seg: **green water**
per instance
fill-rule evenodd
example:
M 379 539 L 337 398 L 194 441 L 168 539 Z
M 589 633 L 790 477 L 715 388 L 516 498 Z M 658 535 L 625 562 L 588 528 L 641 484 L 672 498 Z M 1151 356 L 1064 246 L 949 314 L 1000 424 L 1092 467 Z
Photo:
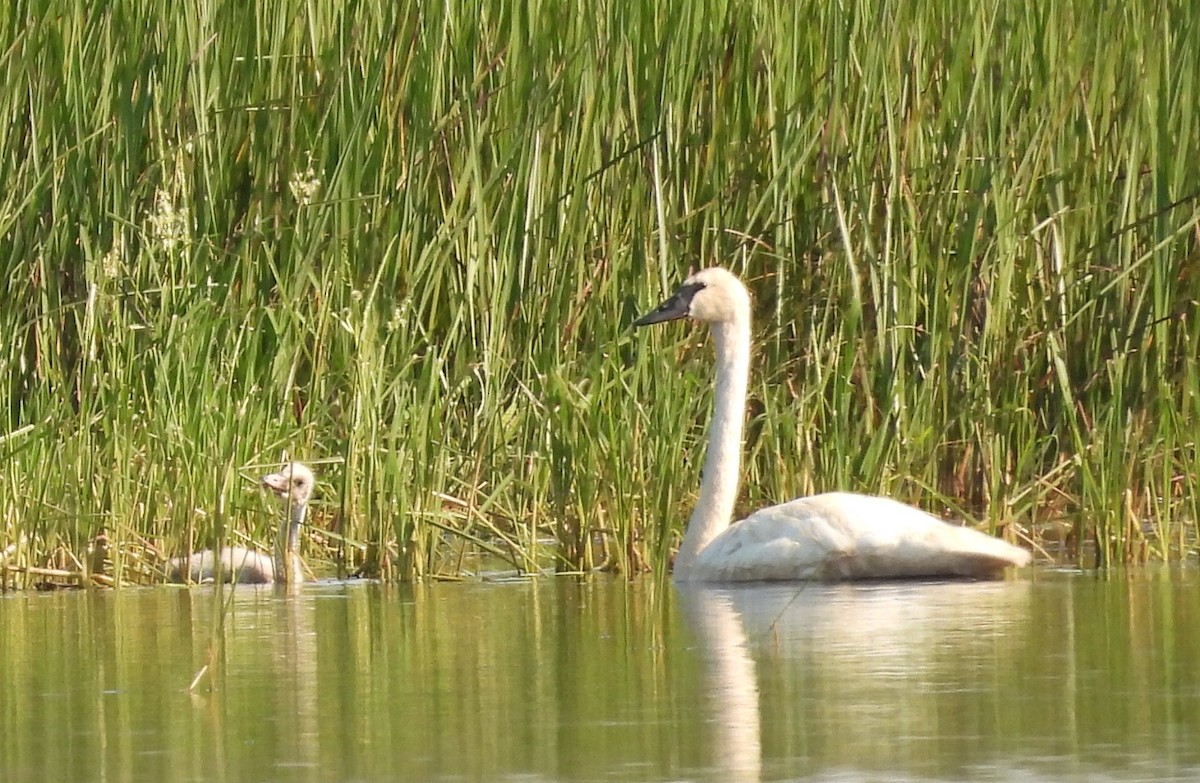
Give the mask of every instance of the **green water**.
M 287 598 L 268 589 L 235 591 L 222 631 L 215 630 L 216 595 L 205 588 L 0 596 L 0 781 L 359 781 L 1133 780 L 1194 779 L 1200 775 L 1200 575 L 1193 571 L 1157 571 L 1113 576 L 1028 572 L 1010 582 L 685 590 L 604 580 L 434 585 L 406 589 L 365 584 L 318 584 Z M 186 687 L 211 655 L 213 665 L 194 695 Z

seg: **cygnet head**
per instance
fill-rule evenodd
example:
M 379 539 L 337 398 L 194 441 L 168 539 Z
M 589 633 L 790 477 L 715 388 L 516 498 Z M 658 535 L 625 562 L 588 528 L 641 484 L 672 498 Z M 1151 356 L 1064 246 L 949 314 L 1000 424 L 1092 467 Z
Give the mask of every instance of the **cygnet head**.
M 299 462 L 289 462 L 284 465 L 280 471 L 262 477 L 261 481 L 263 485 L 273 491 L 275 495 L 293 507 L 301 507 L 307 503 L 311 495 L 315 482 L 315 478 L 311 469 Z
M 636 320 L 633 326 L 642 326 L 685 318 L 690 318 L 711 324 L 730 323 L 747 318 L 750 310 L 750 300 L 748 291 L 735 275 L 725 269 L 715 267 L 702 270 L 690 276 L 680 285 L 674 294 L 653 311 Z

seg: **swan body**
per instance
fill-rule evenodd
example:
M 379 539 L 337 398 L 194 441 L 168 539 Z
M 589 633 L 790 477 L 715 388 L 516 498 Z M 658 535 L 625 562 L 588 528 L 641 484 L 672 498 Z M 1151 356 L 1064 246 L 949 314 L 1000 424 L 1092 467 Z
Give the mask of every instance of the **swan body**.
M 737 496 L 750 354 L 750 296 L 737 277 L 722 268 L 708 268 L 688 278 L 672 297 L 633 324 L 641 326 L 689 317 L 710 324 L 717 361 L 716 394 L 700 491 L 675 562 L 674 578 L 679 581 L 830 580 L 960 577 L 996 577 L 1008 567 L 1025 565 L 1031 560 L 1029 552 L 973 529 L 952 525 L 922 511 L 889 498 L 837 492 L 805 497 L 757 511 L 737 524 L 729 525 Z
M 1011 565 L 1024 565 L 1029 559 L 1025 551 L 972 529 L 949 524 L 920 510 L 888 498 L 840 492 L 833 492 L 802 498 L 759 510 L 719 534 L 697 555 L 688 578 L 701 581 L 894 579 L 948 576 L 986 578 Z
M 258 551 L 239 546 L 221 548 L 220 553 L 220 571 L 223 583 L 266 584 L 275 582 L 275 569 L 272 557 Z M 182 583 L 188 582 L 202 584 L 214 582 L 218 571 L 216 553 L 211 549 L 186 557 L 174 558 L 168 562 L 168 578 L 171 582 Z
M 209 583 L 215 581 L 218 570 L 224 583 L 259 584 L 278 582 L 296 583 L 303 580 L 303 568 L 297 553 L 299 533 L 315 481 L 313 471 L 303 463 L 293 462 L 284 465 L 280 471 L 263 477 L 261 483 L 279 497 L 284 504 L 285 512 L 280 523 L 274 556 L 239 546 L 222 548 L 218 554 L 211 550 L 169 560 L 167 568 L 169 581 L 175 582 Z

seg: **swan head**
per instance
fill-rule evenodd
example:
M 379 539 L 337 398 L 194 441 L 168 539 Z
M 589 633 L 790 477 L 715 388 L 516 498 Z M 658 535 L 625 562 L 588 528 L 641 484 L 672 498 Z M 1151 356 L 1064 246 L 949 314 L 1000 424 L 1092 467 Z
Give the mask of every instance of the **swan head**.
M 669 299 L 664 301 L 659 307 L 636 320 L 633 325 L 637 327 L 685 318 L 690 318 L 711 324 L 728 323 L 746 319 L 750 310 L 750 298 L 747 289 L 733 273 L 721 268 L 713 267 L 697 272 L 686 279 Z
M 307 466 L 298 462 L 288 462 L 279 471 L 262 477 L 262 484 L 269 489 L 278 497 L 293 507 L 302 507 L 309 501 L 315 482 L 315 478 L 312 470 Z

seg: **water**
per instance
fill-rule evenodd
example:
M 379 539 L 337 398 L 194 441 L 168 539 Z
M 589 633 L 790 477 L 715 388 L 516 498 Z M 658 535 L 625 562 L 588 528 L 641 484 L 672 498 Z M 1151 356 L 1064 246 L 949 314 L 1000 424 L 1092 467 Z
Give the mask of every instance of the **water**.
M 234 590 L 219 630 L 220 595 L 207 588 L 0 596 L 0 781 L 331 781 L 1188 780 L 1200 777 L 1200 575 L 1166 570 L 1107 577 L 1036 571 L 1009 582 L 685 589 L 603 580 L 386 587 L 368 584 L 317 584 L 289 598 L 268 589 Z M 205 663 L 211 665 L 194 694 L 186 687 Z

